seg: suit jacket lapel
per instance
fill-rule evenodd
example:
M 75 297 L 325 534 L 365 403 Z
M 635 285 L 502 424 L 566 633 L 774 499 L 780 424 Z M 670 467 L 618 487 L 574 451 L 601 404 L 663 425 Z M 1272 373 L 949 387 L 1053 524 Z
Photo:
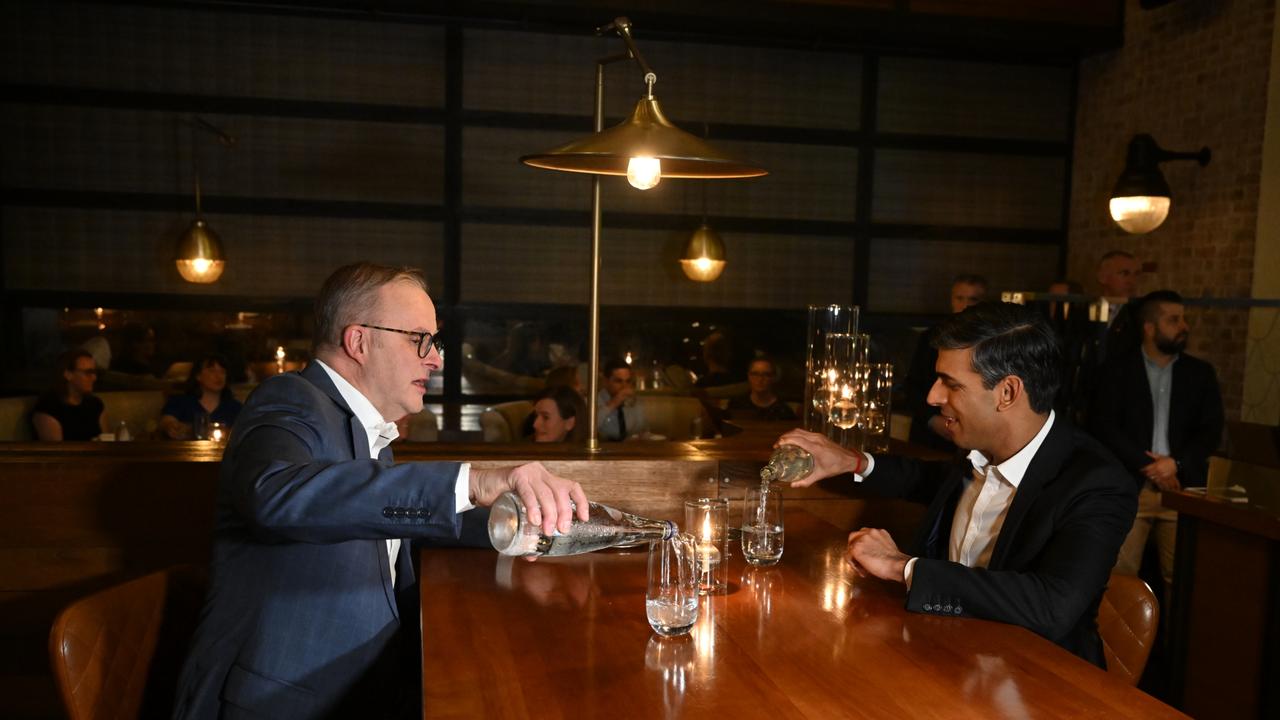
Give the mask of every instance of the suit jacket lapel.
M 348 420 L 349 438 L 351 442 L 351 454 L 354 459 L 371 459 L 369 448 L 368 434 L 325 370 L 317 363 L 311 363 L 300 374 L 325 393 L 346 413 Z M 384 591 L 393 614 L 398 618 L 399 613 L 390 572 L 390 558 L 386 540 L 374 540 L 371 544 L 380 572 Z M 389 449 L 384 449 L 380 456 L 384 454 L 389 461 L 392 455 Z M 399 558 L 396 572 L 400 572 Z
M 925 558 L 948 560 L 949 540 L 956 507 L 963 488 L 963 479 L 974 471 L 972 463 L 966 459 L 956 463 L 947 479 L 939 490 L 926 516 L 929 520 L 928 525 L 917 541 L 917 547 Z
M 1054 423 L 1044 441 L 1029 465 L 1018 487 L 996 541 L 988 567 L 993 570 L 1001 569 L 1013 546 L 1020 525 L 1046 485 L 1058 477 L 1061 469 L 1071 454 L 1073 429 L 1063 415 L 1056 415 Z

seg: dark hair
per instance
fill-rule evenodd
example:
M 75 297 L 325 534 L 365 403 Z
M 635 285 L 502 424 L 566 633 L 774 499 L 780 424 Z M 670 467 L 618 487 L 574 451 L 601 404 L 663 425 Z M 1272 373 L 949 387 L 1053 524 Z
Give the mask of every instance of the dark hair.
M 768 364 L 774 376 L 776 377 L 778 373 L 777 365 L 769 355 L 759 355 L 759 356 L 752 358 L 748 364 L 748 372 L 751 366 L 757 363 L 764 363 Z
M 69 392 L 68 381 L 63 373 L 76 371 L 79 358 L 85 358 L 94 359 L 91 353 L 81 348 L 77 348 L 64 353 L 58 358 L 54 375 L 54 391 L 59 398 L 66 398 Z
M 361 322 L 377 322 L 371 316 L 377 309 L 377 292 L 382 286 L 398 281 L 411 282 L 427 293 L 427 283 L 420 269 L 406 266 L 397 267 L 364 262 L 351 264 L 338 268 L 326 279 L 314 303 L 315 325 L 312 347 L 316 350 L 327 347 L 341 347 L 343 328 Z
M 184 393 L 198 398 L 202 396 L 203 391 L 198 381 L 198 376 L 205 368 L 215 364 L 226 370 L 227 364 L 226 359 L 219 355 L 211 354 L 202 357 L 193 363 L 187 380 L 184 385 Z M 233 399 L 229 381 L 221 391 L 220 396 L 221 400 Z
M 1165 289 L 1151 292 L 1141 298 L 1137 305 L 1137 315 L 1140 324 L 1154 323 L 1159 320 L 1160 313 L 1159 306 L 1163 304 L 1184 304 L 1182 296 L 1177 292 Z
M 719 331 L 714 331 L 703 340 L 703 352 L 706 360 L 717 365 L 726 367 L 730 364 L 732 357 L 732 346 L 725 334 Z
M 576 419 L 574 427 L 567 435 L 565 440 L 575 442 L 582 440 L 586 436 L 587 422 L 587 410 L 584 399 L 578 392 L 567 386 L 563 385 L 544 389 L 533 400 L 534 406 L 542 399 L 552 399 L 562 420 Z
M 959 274 L 953 278 L 951 285 L 954 286 L 958 284 L 968 284 L 982 287 L 985 291 L 988 287 L 988 283 L 985 277 L 977 274 Z
M 615 358 L 609 361 L 604 367 L 603 374 L 606 378 L 612 375 L 613 372 L 618 369 L 626 369 L 632 372 L 632 367 L 623 360 Z
M 1046 319 L 1031 308 L 1011 303 L 982 302 L 950 317 L 939 326 L 930 342 L 935 349 L 972 349 L 972 368 L 982 377 L 983 387 L 989 390 L 1005 377 L 1016 376 L 1022 380 L 1032 411 L 1042 414 L 1050 410 L 1061 382 L 1062 357 L 1056 335 Z

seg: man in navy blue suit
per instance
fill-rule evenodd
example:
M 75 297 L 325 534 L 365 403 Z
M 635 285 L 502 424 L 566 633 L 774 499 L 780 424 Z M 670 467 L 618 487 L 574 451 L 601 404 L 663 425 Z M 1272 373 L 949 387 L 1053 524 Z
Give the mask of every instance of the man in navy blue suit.
M 862 528 L 848 536 L 848 558 L 858 573 L 907 584 L 907 610 L 951 617 L 976 617 L 1024 626 L 1092 663 L 1106 667 L 1096 624 L 1097 609 L 1119 548 L 1135 518 L 1138 489 L 1115 458 L 1098 442 L 1053 412 L 1052 404 L 1061 379 L 1061 358 L 1054 332 L 1043 315 L 1019 305 L 983 302 L 945 320 L 931 341 L 938 350 L 934 384 L 928 395 L 957 446 L 970 451 L 966 458 L 931 463 L 887 455 L 870 456 L 837 446 L 824 436 L 795 429 L 777 441 L 799 445 L 814 455 L 814 471 L 794 485 L 803 487 L 823 478 L 847 472 L 873 492 L 929 505 L 915 543 L 904 554 L 884 529 Z
M 407 538 L 457 540 L 465 511 L 490 504 L 505 491 L 516 490 L 545 533 L 568 529 L 576 502 L 578 516 L 586 521 L 587 499 L 578 484 L 555 476 L 537 463 L 502 469 L 472 469 L 468 463 L 393 463 L 388 445 L 397 435 L 394 420 L 422 409 L 429 374 L 441 368 L 435 310 L 419 270 L 362 263 L 339 268 L 325 283 L 316 301 L 315 361 L 302 372 L 270 377 L 255 391 L 241 413 L 222 462 L 217 501 L 210 590 L 178 688 L 175 718 L 235 718 L 420 717 L 416 591 Z

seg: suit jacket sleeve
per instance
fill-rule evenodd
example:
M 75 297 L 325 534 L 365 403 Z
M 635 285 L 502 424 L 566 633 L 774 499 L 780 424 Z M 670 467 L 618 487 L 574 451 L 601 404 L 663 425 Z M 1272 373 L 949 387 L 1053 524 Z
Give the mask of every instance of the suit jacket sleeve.
M 237 429 L 223 461 L 221 490 L 239 518 L 256 530 L 284 540 L 317 543 L 329 543 L 360 539 L 458 537 L 461 521 L 455 507 L 454 488 L 461 464 L 449 462 L 396 464 L 370 459 L 351 459 L 349 427 L 340 428 L 341 438 L 333 438 L 318 428 L 334 431 L 295 402 L 276 402 L 264 413 L 260 403 L 250 419 Z
M 1052 510 L 1054 516 L 1029 528 L 1024 522 L 1019 534 L 1020 542 L 1043 545 L 1031 563 L 1016 570 L 996 570 L 968 567 L 948 560 L 922 558 L 916 562 L 907 600 L 908 610 L 920 612 L 926 604 L 944 603 L 953 615 L 975 617 L 1019 625 L 1058 643 L 1069 634 L 1098 598 L 1100 588 L 1104 587 L 1121 545 L 1132 524 L 1136 511 L 1136 486 L 1117 466 L 1092 468 L 1087 476 L 1064 477 L 1059 480 L 1085 486 L 1078 492 Z
M 1207 464 L 1209 456 L 1217 450 L 1221 442 L 1224 425 L 1224 410 L 1216 373 L 1212 366 L 1207 363 L 1199 364 L 1200 371 L 1199 386 L 1195 392 L 1195 402 L 1189 418 L 1192 425 L 1187 441 L 1174 455 L 1179 464 L 1179 481 L 1182 486 L 1204 486 L 1207 481 Z

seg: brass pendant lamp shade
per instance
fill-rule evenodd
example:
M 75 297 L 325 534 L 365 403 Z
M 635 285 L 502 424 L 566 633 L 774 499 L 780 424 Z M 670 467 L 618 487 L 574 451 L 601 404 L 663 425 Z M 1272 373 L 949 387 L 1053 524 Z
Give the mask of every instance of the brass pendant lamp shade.
M 729 157 L 696 136 L 678 128 L 664 116 L 656 98 L 647 97 L 640 100 L 631 116 L 620 124 L 546 152 L 521 157 L 520 162 L 535 167 L 561 171 L 620 176 L 626 176 L 632 159 L 640 156 L 659 160 L 661 178 L 727 179 L 763 176 L 767 171 Z
M 197 217 L 179 240 L 176 253 L 175 262 L 180 275 L 188 282 L 202 284 L 213 283 L 219 278 L 225 268 L 225 258 L 219 237 L 205 222 L 202 217 Z
M 691 236 L 683 257 L 680 261 L 683 272 L 690 279 L 697 282 L 712 282 L 720 276 L 726 264 L 724 245 L 720 235 L 704 220 Z

